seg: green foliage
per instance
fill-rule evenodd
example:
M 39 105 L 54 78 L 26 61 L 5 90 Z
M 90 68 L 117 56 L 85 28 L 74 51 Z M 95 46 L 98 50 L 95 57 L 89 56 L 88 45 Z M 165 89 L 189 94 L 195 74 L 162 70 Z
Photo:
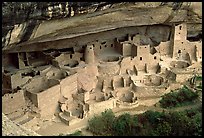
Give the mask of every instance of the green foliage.
M 172 92 L 165 94 L 165 95 L 161 97 L 163 98 L 159 101 L 161 106 L 164 108 L 179 107 L 177 106 L 186 105 L 184 104 L 189 103 L 196 99 L 198 96 L 198 94 L 194 92 L 193 92 L 184 85 L 182 88 L 177 91 L 170 91 Z
M 156 129 L 154 133 L 160 136 L 170 136 L 172 132 L 172 128 L 170 123 L 165 121 L 163 122 L 162 122 L 158 124 L 157 125 Z
M 107 110 L 103 112 L 102 112 L 100 116 L 95 116 L 88 121 L 88 126 L 89 130 L 93 132 L 94 134 L 99 135 L 105 135 L 109 134 L 110 131 L 111 133 L 112 125 L 112 124 L 114 120 L 115 116 L 113 112 L 111 111 L 113 110 Z
M 91 131 L 95 134 L 99 135 L 114 136 L 169 136 L 201 136 L 202 132 L 202 107 L 194 109 L 187 110 L 180 112 L 164 112 L 146 111 L 145 113 L 131 116 L 130 114 L 126 113 L 121 115 L 117 117 L 114 116 L 112 111 L 107 111 L 103 112 L 100 116 L 94 117 L 93 119 L 89 120 L 89 127 Z
M 196 76 L 196 81 L 202 81 L 202 76 Z
M 67 136 L 82 136 L 82 132 L 81 131 L 77 131 L 73 133 Z
M 130 135 L 131 131 L 131 127 L 132 119 L 130 115 L 131 114 L 126 113 L 122 115 L 121 115 L 116 119 L 115 120 L 113 124 L 113 129 L 115 133 L 115 135 L 121 136 L 125 136 Z
M 151 124 L 153 124 L 157 123 L 161 121 L 164 115 L 164 113 L 155 111 L 156 112 L 149 110 L 144 113 L 145 116 Z

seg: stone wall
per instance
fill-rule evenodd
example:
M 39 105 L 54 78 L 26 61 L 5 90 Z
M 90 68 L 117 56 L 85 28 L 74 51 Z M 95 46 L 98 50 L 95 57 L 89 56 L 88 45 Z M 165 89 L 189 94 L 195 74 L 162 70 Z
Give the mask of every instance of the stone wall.
M 68 101 L 72 101 L 73 100 L 72 95 L 77 93 L 78 89 L 77 91 L 77 77 L 78 77 L 77 73 L 75 74 L 74 74 L 70 76 L 66 77 L 66 78 L 60 81 L 61 92 L 61 96 L 62 95 L 67 98 L 68 98 Z
M 60 97 L 60 85 L 56 85 L 42 92 L 37 94 L 38 104 L 38 106 L 37 106 L 40 110 L 41 117 L 44 118 L 48 118 L 54 115 L 54 114 L 57 110 L 59 106 L 58 103 L 58 101 Z
M 89 105 L 89 112 L 90 116 L 93 116 L 95 114 L 99 114 L 107 109 L 114 109 L 112 108 L 116 107 L 116 100 L 114 99 L 108 99 L 110 100 L 102 101 L 103 102 L 98 102 L 88 103 Z
M 120 65 L 121 63 L 120 74 L 127 74 L 127 70 L 133 70 L 133 65 L 132 64 L 131 57 L 124 57 L 121 62 Z
M 24 92 L 21 90 L 19 90 L 19 91 L 13 94 L 5 94 L 2 98 L 2 111 L 5 115 L 6 114 L 12 113 L 22 108 L 25 108 L 26 106 L 25 100 L 24 97 Z

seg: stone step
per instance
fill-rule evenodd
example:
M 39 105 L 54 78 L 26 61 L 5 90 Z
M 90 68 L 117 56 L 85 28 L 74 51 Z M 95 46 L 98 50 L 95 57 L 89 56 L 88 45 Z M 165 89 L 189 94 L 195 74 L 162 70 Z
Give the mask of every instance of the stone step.
M 28 119 L 28 114 L 24 114 L 24 115 L 19 117 L 14 120 L 13 121 L 19 124 L 19 122 L 23 121 L 24 120 Z
M 12 121 L 16 120 L 17 119 L 22 117 L 23 115 L 24 117 L 24 113 L 22 112 L 14 112 L 12 113 L 7 115 L 8 118 Z
M 30 118 L 26 118 L 26 119 L 19 122 L 20 125 L 22 125 L 32 120 L 34 117 L 28 117 Z

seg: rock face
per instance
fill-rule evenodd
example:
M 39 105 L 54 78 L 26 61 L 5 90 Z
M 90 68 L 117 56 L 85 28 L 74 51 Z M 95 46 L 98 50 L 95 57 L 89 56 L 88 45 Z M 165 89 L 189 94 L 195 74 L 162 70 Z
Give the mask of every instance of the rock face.
M 40 136 L 40 135 L 31 130 L 29 130 L 17 124 L 16 124 L 10 120 L 2 113 L 2 136 Z
M 43 30 L 44 26 L 40 23 L 46 20 L 54 20 L 53 25 L 57 22 L 56 18 L 72 18 L 72 16 L 80 16 L 80 21 L 69 20 L 71 29 L 66 30 L 66 32 L 72 32 L 72 27 L 74 30 L 75 35 L 77 31 L 76 25 L 82 27 L 86 25 L 90 25 L 93 29 L 94 25 L 96 27 L 102 26 L 103 29 L 100 30 L 118 28 L 126 26 L 130 26 L 160 24 L 169 24 L 181 22 L 188 22 L 188 37 L 195 37 L 202 33 L 202 12 L 201 8 L 202 4 L 195 2 L 178 2 L 180 3 L 172 2 L 126 2 L 122 3 L 94 2 L 89 3 L 89 2 L 36 2 L 4 2 L 2 5 L 2 35 L 3 33 L 2 42 L 2 46 L 18 43 L 28 40 L 33 32 L 36 26 L 41 25 L 38 29 Z M 51 31 L 46 33 L 51 34 L 58 29 L 65 29 L 61 28 L 55 26 L 50 27 Z M 44 32 L 41 31 L 34 36 L 42 36 Z M 91 29 L 91 28 L 87 28 L 87 31 Z M 16 35 L 17 32 L 20 35 Z

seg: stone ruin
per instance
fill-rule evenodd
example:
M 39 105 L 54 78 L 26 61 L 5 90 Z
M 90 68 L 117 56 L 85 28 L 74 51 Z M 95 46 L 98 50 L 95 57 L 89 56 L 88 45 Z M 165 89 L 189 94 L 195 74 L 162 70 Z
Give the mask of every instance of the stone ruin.
M 114 36 L 109 39 L 105 39 L 107 32 L 96 34 L 100 40 L 89 41 L 87 44 L 70 47 L 69 40 L 53 40 L 53 44 L 64 45 L 64 47 L 49 47 L 50 42 L 43 42 L 47 46 L 45 50 L 41 48 L 34 48 L 39 45 L 33 45 L 33 49 L 27 50 L 22 48 L 14 52 L 12 51 L 3 54 L 2 87 L 2 109 L 3 113 L 13 120 L 23 125 L 35 118 L 46 119 L 58 118 L 67 125 L 72 125 L 86 118 L 102 112 L 106 109 L 121 108 L 133 108 L 142 105 L 151 106 L 158 102 L 162 95 L 178 87 L 195 73 L 202 73 L 200 69 L 191 68 L 191 66 L 202 62 L 202 41 L 194 41 L 192 42 L 187 40 L 187 25 L 184 23 L 170 26 L 171 31 L 170 38 L 163 36 L 162 40 L 156 45 L 146 36 L 144 27 L 132 29 L 131 27 L 119 33 L 113 32 Z M 87 35 L 79 41 L 90 40 Z

